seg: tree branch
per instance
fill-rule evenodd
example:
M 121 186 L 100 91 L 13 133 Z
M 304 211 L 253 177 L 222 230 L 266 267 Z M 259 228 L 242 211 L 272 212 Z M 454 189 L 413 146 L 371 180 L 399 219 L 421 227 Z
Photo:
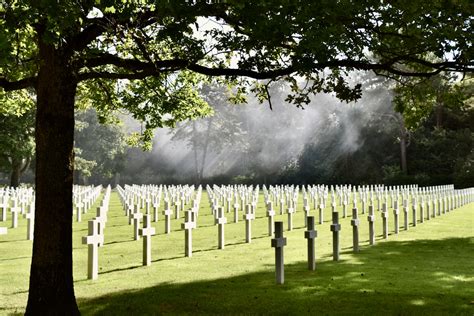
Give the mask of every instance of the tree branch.
M 6 91 L 10 91 L 19 90 L 31 87 L 35 87 L 37 82 L 37 77 L 32 77 L 26 78 L 16 81 L 9 81 L 5 78 L 1 76 L 0 77 L 0 87 L 4 89 Z
M 216 76 L 243 76 L 259 80 L 270 79 L 286 76 L 299 71 L 303 72 L 316 71 L 320 71 L 326 68 L 347 68 L 361 70 L 372 70 L 377 73 L 386 72 L 384 73 L 410 77 L 430 77 L 443 71 L 456 69 L 461 66 L 468 72 L 474 71 L 469 65 L 461 65 L 455 62 L 449 62 L 433 63 L 420 59 L 416 59 L 412 57 L 406 57 L 405 59 L 418 64 L 430 67 L 433 71 L 416 71 L 402 70 L 395 67 L 396 63 L 400 64 L 403 60 L 393 59 L 384 63 L 374 63 L 367 61 L 359 61 L 348 59 L 337 59 L 313 64 L 311 69 L 301 68 L 296 64 L 290 65 L 286 67 L 262 71 L 258 71 L 250 69 L 228 68 L 217 68 L 209 67 L 197 64 L 184 59 L 178 59 L 162 60 L 154 62 L 147 62 L 134 59 L 129 59 L 123 58 L 110 54 L 102 54 L 102 55 L 81 61 L 81 65 L 92 68 L 102 66 L 113 65 L 125 71 L 123 72 L 118 72 L 96 71 L 84 72 L 79 75 L 79 80 L 85 80 L 97 78 L 118 79 L 142 79 L 146 77 L 160 75 L 167 72 L 172 72 L 187 69 L 197 73 L 213 77 Z

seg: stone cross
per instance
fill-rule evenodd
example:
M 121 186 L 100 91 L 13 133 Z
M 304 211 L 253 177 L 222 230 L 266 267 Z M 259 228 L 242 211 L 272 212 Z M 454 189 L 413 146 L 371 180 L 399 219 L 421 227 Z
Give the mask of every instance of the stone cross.
M 151 200 L 150 197 L 148 197 L 144 200 L 145 202 L 145 213 L 146 215 L 150 215 L 151 204 Z
M 234 223 L 237 223 L 238 221 L 238 215 L 239 205 L 236 201 L 236 204 L 235 202 L 233 206 L 234 212 Z
M 151 264 L 151 236 L 155 235 L 155 228 L 151 226 L 151 216 L 148 214 L 144 216 L 143 224 L 143 228 L 139 228 L 139 235 L 143 237 L 143 265 L 146 266 L 150 266 Z
M 307 229 L 305 232 L 305 238 L 307 239 L 307 243 L 308 265 L 308 269 L 311 270 L 315 270 L 316 266 L 315 257 L 315 239 L 317 236 L 317 232 L 315 229 L 315 221 L 314 216 L 308 216 L 307 219 Z
M 224 215 L 224 211 L 223 207 L 218 207 L 217 213 L 217 217 L 214 222 L 218 225 L 218 249 L 224 249 L 225 243 L 224 225 L 227 223 L 227 219 Z
M 128 216 L 128 224 L 131 225 L 132 223 L 132 219 L 134 204 L 132 203 L 128 204 L 127 203 L 126 212 L 127 215 L 125 216 Z
M 431 201 L 430 197 L 428 197 L 426 205 L 426 211 L 427 215 L 426 219 L 429 220 L 431 219 L 431 215 L 430 211 Z
M 272 236 L 274 233 L 274 220 L 275 212 L 273 209 L 273 203 L 272 201 L 268 201 L 267 206 L 268 228 L 268 232 L 269 236 Z
M 424 199 L 422 196 L 420 203 L 420 223 L 423 223 L 424 221 Z
M 165 216 L 165 233 L 168 234 L 171 232 L 171 216 L 173 212 L 172 211 L 169 206 L 169 201 L 167 200 L 165 200 L 164 205 L 163 215 Z
M 141 219 L 143 218 L 143 214 L 140 212 L 139 207 L 140 206 L 136 205 L 134 213 L 133 212 L 132 216 L 134 227 L 134 240 L 138 240 L 140 239 L 140 235 L 139 232 Z
M 180 211 L 181 209 L 180 204 L 176 203 L 175 206 L 175 219 L 179 219 L 180 217 Z
M 103 246 L 104 238 L 104 231 L 107 220 L 106 214 L 104 213 L 102 213 L 102 207 L 99 206 L 97 209 L 97 215 L 94 219 L 95 222 L 97 223 L 98 227 L 99 234 L 103 236 L 103 238 L 102 243 L 98 246 Z
M 283 235 L 283 222 L 275 222 L 275 237 L 271 241 L 271 246 L 275 248 L 275 256 L 276 278 L 276 284 L 284 284 L 284 257 L 283 248 L 287 243 L 287 239 Z
M 157 199 L 152 205 L 153 207 L 153 220 L 154 222 L 158 222 L 159 218 L 159 213 L 158 211 L 159 207 L 159 203 Z
M 341 230 L 341 226 L 339 223 L 338 212 L 332 212 L 332 224 L 330 225 L 330 229 L 333 233 L 333 260 L 338 262 L 339 258 L 339 253 L 340 249 L 339 240 L 339 231 Z
M 319 224 L 323 224 L 324 220 L 324 205 L 322 202 L 319 206 Z
M 1 201 L 2 201 L 0 205 L 0 221 L 4 222 L 5 221 L 7 220 L 7 212 L 8 202 L 8 198 L 7 196 L 3 196 L 2 198 L 1 196 Z
M 77 204 L 76 202 L 76 218 L 77 222 L 81 222 L 82 218 L 81 218 L 84 205 L 84 204 L 80 199 Z
M 405 198 L 403 201 L 403 205 L 404 221 L 404 230 L 408 230 L 409 225 L 408 222 L 409 221 L 408 216 L 408 202 Z
M 185 221 L 181 226 L 183 230 L 184 228 L 185 234 L 185 256 L 187 257 L 191 257 L 192 255 L 192 229 L 196 228 L 195 216 L 195 212 L 191 211 L 193 210 L 188 210 L 185 214 Z
M 393 211 L 394 215 L 394 228 L 395 234 L 398 234 L 399 232 L 399 217 L 398 200 L 394 201 L 394 207 Z
M 34 225 L 35 215 L 34 206 L 33 208 L 30 206 L 29 212 L 24 215 L 24 219 L 25 217 L 27 220 L 27 240 L 33 240 L 34 232 Z
M 368 209 L 369 209 L 369 214 L 367 218 L 369 223 L 369 243 L 370 245 L 374 245 L 375 243 L 375 233 L 374 226 L 375 218 L 373 206 L 370 205 Z
M 305 195 L 303 202 L 304 217 L 305 225 L 306 227 L 307 225 L 307 217 L 309 216 L 310 208 L 308 199 Z
M 251 230 L 251 221 L 255 219 L 255 213 L 254 215 L 251 211 L 250 205 L 248 203 L 246 206 L 246 214 L 244 214 L 243 219 L 245 220 L 246 226 L 246 243 L 251 243 L 251 235 L 252 237 Z
M 293 214 L 295 213 L 295 209 L 294 209 L 291 201 L 289 201 L 288 206 L 287 212 L 288 216 L 288 231 L 292 231 L 293 229 Z
M 88 244 L 88 279 L 97 279 L 98 275 L 98 249 L 99 245 L 103 243 L 103 236 L 99 234 L 99 230 L 98 223 L 94 220 L 88 221 L 88 236 L 82 237 L 82 244 Z
M 227 198 L 227 213 L 230 213 L 232 201 L 232 195 L 229 194 Z
M 353 251 L 355 252 L 359 252 L 359 226 L 358 211 L 356 207 L 355 206 L 352 210 L 352 217 L 351 224 L 353 228 Z
M 417 202 L 416 197 L 413 197 L 412 200 L 412 223 L 415 228 L 417 225 Z
M 348 202 L 346 196 L 344 196 L 343 199 L 342 203 L 343 209 L 343 216 L 341 217 L 346 218 L 347 216 L 347 208 Z
M 17 228 L 18 226 L 18 213 L 22 212 L 21 211 L 21 208 L 17 206 L 12 206 L 10 212 L 11 210 L 12 216 L 12 228 Z
M 382 212 L 381 212 L 383 223 L 383 238 L 386 239 L 388 238 L 388 216 L 387 205 L 388 204 L 384 203 L 382 205 Z
M 283 215 L 284 209 L 284 199 L 283 196 L 280 200 L 280 206 L 279 204 L 280 210 L 280 215 Z

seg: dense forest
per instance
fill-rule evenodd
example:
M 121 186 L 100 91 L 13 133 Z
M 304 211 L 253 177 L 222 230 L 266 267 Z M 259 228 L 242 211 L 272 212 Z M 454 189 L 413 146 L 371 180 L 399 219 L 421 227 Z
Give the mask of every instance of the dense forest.
M 271 105 L 249 96 L 244 103 L 234 104 L 227 88 L 214 85 L 201 87 L 200 94 L 213 107 L 213 113 L 203 118 L 178 123 L 175 128 L 156 129 L 152 149 L 144 150 L 134 139 L 142 131 L 141 126 L 128 115 L 122 114 L 115 120 L 100 124 L 100 115 L 93 109 L 76 110 L 75 155 L 75 182 L 83 184 L 174 183 L 219 184 L 223 183 L 268 184 L 284 183 L 299 184 L 322 183 L 368 183 L 435 185 L 452 182 L 458 187 L 474 186 L 474 111 L 471 78 L 460 79 L 437 76 L 410 86 L 410 82 L 401 85 L 370 75 L 354 73 L 352 80 L 363 81 L 363 97 L 356 102 L 345 103 L 328 94 L 313 95 L 309 104 L 300 109 L 284 101 L 289 89 L 283 83 L 271 90 Z M 19 175 L 26 182 L 33 182 L 34 150 L 34 117 L 30 111 L 21 116 L 2 115 L 2 128 L 21 129 L 25 132 L 14 134 L 17 139 L 2 138 L 3 155 L 1 161 L 2 183 L 18 184 Z

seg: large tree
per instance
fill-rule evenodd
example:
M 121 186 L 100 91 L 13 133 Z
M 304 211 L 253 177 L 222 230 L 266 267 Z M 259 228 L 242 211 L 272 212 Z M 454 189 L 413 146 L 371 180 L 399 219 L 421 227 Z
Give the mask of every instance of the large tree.
M 339 98 L 350 101 L 360 97 L 360 85 L 350 87 L 344 74 L 354 69 L 369 70 L 390 76 L 430 76 L 444 70 L 468 72 L 473 70 L 472 31 L 472 3 L 468 0 L 451 1 L 437 0 L 428 2 L 408 0 L 387 2 L 378 0 L 300 1 L 192 1 L 21 0 L 0 2 L 0 85 L 2 93 L 19 89 L 34 88 L 37 96 L 36 129 L 36 217 L 27 314 L 78 314 L 74 293 L 72 273 L 72 206 L 74 106 L 78 90 L 90 92 L 85 94 L 104 115 L 120 107 L 126 108 L 138 118 L 144 120 L 147 130 L 203 114 L 207 111 L 205 103 L 194 93 L 193 85 L 198 85 L 195 73 L 210 77 L 222 76 L 236 84 L 245 85 L 248 78 L 267 81 L 254 87 L 257 94 L 264 95 L 273 80 L 286 79 L 293 85 L 293 93 L 287 99 L 297 105 L 309 101 L 308 94 L 322 91 L 335 93 Z M 434 63 L 428 55 L 437 57 L 441 60 Z M 145 141 L 152 137 L 147 131 Z

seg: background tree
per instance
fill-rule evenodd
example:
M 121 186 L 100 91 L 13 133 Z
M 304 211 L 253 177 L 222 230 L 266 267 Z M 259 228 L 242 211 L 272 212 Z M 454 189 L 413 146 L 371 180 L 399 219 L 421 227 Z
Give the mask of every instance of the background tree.
M 469 21 L 473 13 L 469 1 L 447 2 L 399 1 L 388 4 L 373 0 L 362 2 L 343 0 L 332 3 L 299 0 L 294 2 L 230 1 L 215 3 L 192 1 L 62 1 L 50 0 L 0 3 L 0 87 L 8 91 L 34 87 L 37 96 L 36 135 L 36 219 L 27 313 L 55 314 L 77 314 L 72 275 L 72 191 L 74 160 L 74 104 L 78 88 L 89 91 L 86 95 L 103 115 L 120 107 L 127 109 L 136 117 L 144 121 L 147 130 L 205 114 L 208 110 L 193 88 L 198 84 L 191 73 L 197 73 L 207 76 L 224 76 L 237 83 L 239 77 L 258 79 L 284 79 L 290 81 L 294 92 L 287 98 L 290 102 L 300 105 L 308 101 L 308 95 L 315 92 L 334 92 L 340 99 L 351 101 L 360 97 L 360 85 L 349 86 L 345 74 L 352 70 L 373 70 L 380 74 L 395 76 L 430 76 L 444 70 L 465 72 L 473 70 L 471 41 L 472 25 Z M 202 29 L 199 24 L 201 18 L 213 19 L 229 27 Z M 442 60 L 434 63 L 427 58 L 429 53 Z M 259 85 L 257 89 L 264 94 L 268 85 Z M 307 84 L 299 85 L 297 78 L 306 78 Z M 144 136 L 145 142 L 152 139 L 148 131 Z
M 17 187 L 20 183 L 20 177 L 29 167 L 31 162 L 34 158 L 35 150 L 34 136 L 35 130 L 35 115 L 34 102 L 32 97 L 30 91 L 13 92 L 9 98 L 5 98 L 5 95 L 0 94 L 0 169 L 10 174 L 10 186 Z
M 208 165 L 208 159 L 211 154 L 220 155 L 224 150 L 227 155 L 231 155 L 243 150 L 246 146 L 245 137 L 245 133 L 242 128 L 243 123 L 239 119 L 236 105 L 231 105 L 228 100 L 229 96 L 228 89 L 223 86 L 217 86 L 205 85 L 200 89 L 200 93 L 205 101 L 214 109 L 213 113 L 204 118 L 179 123 L 176 128 L 171 129 L 170 132 L 173 135 L 171 140 L 184 140 L 192 150 L 194 159 L 195 179 L 196 184 L 201 184 L 204 176 L 205 167 Z M 223 162 L 227 159 L 223 158 L 217 158 Z
M 83 184 L 88 184 L 88 179 L 93 175 L 95 183 L 110 183 L 121 170 L 123 166 L 123 157 L 126 147 L 126 137 L 121 124 L 110 122 L 101 125 L 94 109 L 88 109 L 77 111 L 75 118 L 76 124 L 75 143 L 76 153 L 75 157 L 76 169 L 80 174 L 82 179 Z

